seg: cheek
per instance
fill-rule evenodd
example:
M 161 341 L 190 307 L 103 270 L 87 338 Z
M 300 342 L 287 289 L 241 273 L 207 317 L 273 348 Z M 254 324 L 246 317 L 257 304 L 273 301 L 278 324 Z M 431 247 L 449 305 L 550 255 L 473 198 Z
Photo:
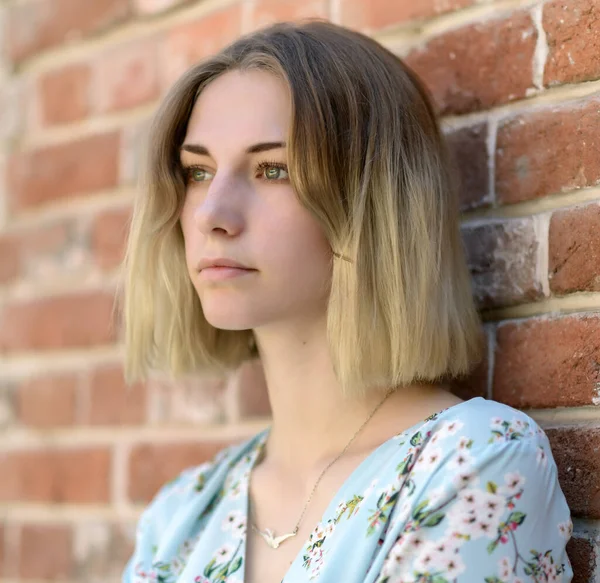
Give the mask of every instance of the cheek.
M 281 220 L 274 224 L 269 224 L 268 237 L 264 238 L 267 246 L 265 251 L 272 260 L 274 268 L 278 269 L 297 280 L 320 281 L 327 277 L 331 269 L 331 247 L 321 228 L 312 216 L 301 215 L 297 214 L 287 220 Z

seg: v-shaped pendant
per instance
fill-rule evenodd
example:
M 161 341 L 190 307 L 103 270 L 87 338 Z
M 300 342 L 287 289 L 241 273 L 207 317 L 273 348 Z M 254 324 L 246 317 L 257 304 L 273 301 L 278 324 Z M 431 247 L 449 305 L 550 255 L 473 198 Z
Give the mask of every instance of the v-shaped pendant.
M 289 538 L 296 536 L 296 532 L 287 534 L 277 537 L 275 537 L 273 532 L 269 529 L 265 529 L 265 531 L 261 531 L 257 529 L 259 533 L 267 543 L 270 546 L 276 550 L 280 545 L 283 542 Z

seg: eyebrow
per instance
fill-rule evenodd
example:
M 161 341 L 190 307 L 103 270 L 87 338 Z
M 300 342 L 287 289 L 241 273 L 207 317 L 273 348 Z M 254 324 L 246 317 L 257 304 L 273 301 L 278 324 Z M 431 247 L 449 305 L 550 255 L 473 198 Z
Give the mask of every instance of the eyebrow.
M 258 143 L 248 147 L 246 150 L 246 154 L 252 154 L 274 149 L 277 149 L 286 147 L 286 142 L 265 142 L 263 143 Z M 200 155 L 211 156 L 210 152 L 205 146 L 198 144 L 185 144 L 180 148 L 180 152 L 185 151 Z

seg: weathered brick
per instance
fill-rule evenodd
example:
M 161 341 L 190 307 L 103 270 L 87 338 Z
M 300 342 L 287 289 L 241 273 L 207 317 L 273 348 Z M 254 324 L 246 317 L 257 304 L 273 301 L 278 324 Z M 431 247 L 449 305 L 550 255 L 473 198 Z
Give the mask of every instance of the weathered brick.
M 505 324 L 498 327 L 493 386 L 493 398 L 516 408 L 543 408 L 588 406 L 600 402 L 600 318 L 593 316 L 576 315 L 552 319 L 543 318 Z
M 388 0 L 375 0 L 368 2 L 361 0 L 341 0 L 341 24 L 366 32 L 377 30 L 411 20 L 423 19 L 460 9 L 473 4 L 475 0 L 420 0 L 419 2 L 407 1 L 396 2 Z
M 18 351 L 83 347 L 110 343 L 116 338 L 112 320 L 113 294 L 90 291 L 78 293 L 5 304 L 0 312 L 0 353 Z
M 13 212 L 64 198 L 91 193 L 99 190 L 112 188 L 118 185 L 119 159 L 119 135 L 116 131 L 104 134 L 91 136 L 72 142 L 47 147 L 43 149 L 13 155 L 8 164 L 9 206 Z
M 258 0 L 251 4 L 250 12 L 248 20 L 250 30 L 256 29 L 280 21 L 293 21 L 305 18 L 327 18 L 328 14 L 328 4 L 327 0 Z
M 202 59 L 216 52 L 239 37 L 242 30 L 242 9 L 241 4 L 236 4 L 205 16 L 199 20 L 170 28 L 161 51 L 161 78 L 163 91 L 167 89 L 189 68 Z
M 479 307 L 485 309 L 500 307 L 535 300 L 543 296 L 543 288 L 536 271 L 538 249 L 539 243 L 536 236 L 533 220 L 529 218 L 523 218 L 491 223 L 472 227 L 467 225 L 462 230 L 466 248 L 469 268 L 473 279 L 473 292 Z
M 169 10 L 190 1 L 191 0 L 133 0 L 135 8 L 137 14 L 146 15 L 155 14 Z
M 128 524 L 110 524 L 106 522 L 88 522 L 78 521 L 74 529 L 74 567 L 73 580 L 94 583 L 117 581 L 121 579 L 124 566 L 134 552 L 135 533 L 135 521 Z
M 7 283 L 17 278 L 20 272 L 20 258 L 16 241 L 16 237 L 10 234 L 0 235 L 0 285 Z
M 76 418 L 77 390 L 79 383 L 78 375 L 65 373 L 58 375 L 46 375 L 29 379 L 19 385 L 17 395 L 17 413 L 19 421 L 26 425 L 41 428 L 46 428 L 73 424 Z
M 58 45 L 67 41 L 99 32 L 127 19 L 130 14 L 129 0 L 95 0 L 91 2 L 82 2 L 78 0 L 32 0 L 27 2 L 11 3 L 8 14 L 7 31 L 8 55 L 14 61 L 20 61 L 51 46 Z
M 139 178 L 139 172 L 145 161 L 149 143 L 149 133 L 152 119 L 147 118 L 123 128 L 121 136 L 121 166 L 120 173 L 121 183 L 125 185 L 135 185 Z
M 600 37 L 597 32 L 600 28 L 600 4 L 595 0 L 556 0 L 543 5 L 543 27 L 546 33 L 549 52 L 544 71 L 544 85 L 552 85 L 562 83 L 574 83 L 591 80 L 600 77 L 600 60 L 597 56 L 600 52 Z
M 19 574 L 23 579 L 54 580 L 67 579 L 71 574 L 73 566 L 72 555 L 72 532 L 70 527 L 61 525 L 39 524 L 25 524 L 21 526 L 19 552 Z
M 600 474 L 600 428 L 587 426 L 577 427 L 546 428 L 545 431 L 550 441 L 553 455 L 558 467 L 559 481 L 571 510 L 572 516 L 596 519 L 600 518 L 600 482 L 597 478 Z
M 527 91 L 533 84 L 533 58 L 537 37 L 537 33 L 529 12 L 519 11 L 502 20 L 492 20 L 449 31 L 431 40 L 421 47 L 415 48 L 405 59 L 408 65 L 416 71 L 432 92 L 439 114 L 462 113 L 483 109 L 524 97 Z
M 99 57 L 94 67 L 94 85 L 95 101 L 94 105 L 97 112 L 103 113 L 121 110 L 138 106 L 157 99 L 160 94 L 158 71 L 158 59 L 159 37 L 153 36 L 140 40 L 131 41 L 117 46 L 112 46 Z
M 78 63 L 45 73 L 39 78 L 37 88 L 40 105 L 41 122 L 42 126 L 49 126 L 63 124 L 80 120 L 88 116 L 90 112 L 91 84 L 91 69 L 88 63 Z
M 14 427 L 16 418 L 16 397 L 18 384 L 17 380 L 4 378 L 5 379 L 0 379 L 0 430 Z
M 225 375 L 195 375 L 194 377 L 173 381 L 169 379 L 160 379 L 154 378 L 148 381 L 148 389 L 151 395 L 150 402 L 149 421 L 154 424 L 176 424 L 180 426 L 184 424 L 196 425 L 201 424 L 217 424 L 225 421 L 224 407 L 225 385 Z
M 67 273 L 71 274 L 76 270 L 83 267 L 88 261 L 88 255 L 85 225 L 76 219 L 64 219 L 60 218 L 39 226 L 19 230 L 13 237 L 15 248 L 19 258 L 19 275 L 30 282 L 39 281 L 47 281 L 51 278 L 56 278 Z
M 487 124 L 483 123 L 477 125 L 458 129 L 448 133 L 447 140 L 453 154 L 455 163 L 460 173 L 461 182 L 460 197 L 461 210 L 464 211 L 491 205 L 489 182 L 489 176 L 487 142 Z
M 146 419 L 147 403 L 147 393 L 145 385 L 137 383 L 128 388 L 124 380 L 121 366 L 115 365 L 95 369 L 89 373 L 89 388 L 88 411 L 84 412 L 82 422 L 94 425 L 135 424 L 143 423 Z
M 596 555 L 594 551 L 595 545 L 591 541 L 580 538 L 573 537 L 569 541 L 566 548 L 573 571 L 573 576 L 572 583 L 592 583 L 596 565 Z
M 109 482 L 111 466 L 111 451 L 105 447 L 89 447 L 77 449 L 47 449 L 5 451 L 0 453 L 0 461 L 4 474 L 0 484 L 0 501 L 46 502 L 59 504 L 66 503 L 77 504 L 105 503 L 109 501 Z
M 600 205 L 594 204 L 584 207 L 554 212 L 550 221 L 549 243 L 549 265 L 550 287 L 555 294 L 565 294 L 577 291 L 600 291 Z
M 231 444 L 226 442 L 203 442 L 196 440 L 188 443 L 152 444 L 140 444 L 134 447 L 130 455 L 128 475 L 128 497 L 133 502 L 147 502 L 157 493 L 161 486 L 177 476 L 182 470 L 196 466 L 211 459 L 222 449 Z
M 495 177 L 497 198 L 502 203 L 515 203 L 551 194 L 594 185 L 600 183 L 600 100 L 597 97 L 534 110 L 503 121 L 498 127 Z
M 13 76 L 2 80 L 0 87 L 0 140 L 8 142 L 17 140 L 22 136 L 25 124 L 26 108 L 26 102 L 32 92 L 26 79 L 22 77 Z
M 129 225 L 132 209 L 129 207 L 123 207 L 104 211 L 95 216 L 93 222 L 91 230 L 91 239 L 92 251 L 95 263 L 100 266 L 103 270 L 109 270 L 118 266 L 122 261 L 124 254 Z

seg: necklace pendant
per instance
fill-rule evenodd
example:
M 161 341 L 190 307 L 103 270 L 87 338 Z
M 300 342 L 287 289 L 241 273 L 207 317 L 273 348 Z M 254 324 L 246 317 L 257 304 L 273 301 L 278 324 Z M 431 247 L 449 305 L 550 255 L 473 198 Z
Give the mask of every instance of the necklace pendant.
M 271 548 L 277 549 L 280 545 L 283 542 L 289 538 L 296 536 L 296 533 L 291 533 L 280 536 L 279 537 L 275 537 L 273 532 L 269 529 L 265 529 L 265 531 L 259 531 L 259 533 Z

